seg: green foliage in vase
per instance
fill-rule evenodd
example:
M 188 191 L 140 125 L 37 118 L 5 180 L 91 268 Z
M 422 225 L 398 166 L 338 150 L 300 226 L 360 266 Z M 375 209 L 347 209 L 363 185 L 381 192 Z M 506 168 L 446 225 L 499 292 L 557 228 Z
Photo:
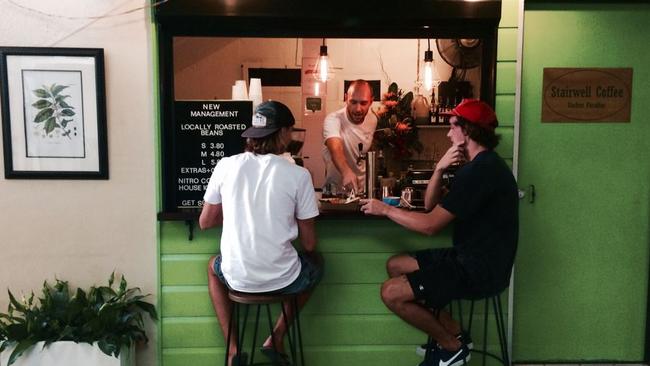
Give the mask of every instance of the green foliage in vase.
M 140 295 L 140 288 L 127 288 L 127 282 L 122 275 L 118 288 L 114 288 L 114 273 L 109 277 L 108 286 L 91 287 L 87 292 L 79 288 L 73 292 L 69 287 L 68 282 L 59 280 L 52 286 L 45 282 L 42 289 L 42 295 L 35 301 L 33 291 L 30 298 L 20 301 L 8 290 L 10 302 L 7 313 L 0 313 L 0 352 L 11 346 L 15 346 L 6 366 L 10 365 L 27 350 L 38 342 L 45 341 L 45 346 L 57 341 L 67 341 L 82 342 L 91 344 L 96 342 L 99 348 L 106 354 L 118 357 L 122 346 L 130 346 L 136 342 L 148 342 L 144 329 L 144 314 L 148 314 L 152 319 L 157 320 L 157 314 L 154 305 L 142 300 L 149 295 Z
M 70 86 L 64 85 L 53 84 L 49 87 L 45 86 L 32 91 L 39 99 L 31 105 L 38 110 L 33 122 L 39 124 L 43 123 L 43 128 L 47 136 L 57 128 L 62 129 L 62 134 L 70 139 L 71 130 L 66 127 L 73 119 L 68 118 L 75 115 L 74 107 L 65 102 L 65 99 L 70 97 L 70 95 L 64 95 L 60 93 Z

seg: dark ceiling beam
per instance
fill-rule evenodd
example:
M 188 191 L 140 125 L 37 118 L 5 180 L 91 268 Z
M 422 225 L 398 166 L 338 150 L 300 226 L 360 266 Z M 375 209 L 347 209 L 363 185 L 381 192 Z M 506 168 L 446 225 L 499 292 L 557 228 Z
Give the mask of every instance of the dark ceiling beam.
M 173 0 L 156 7 L 156 21 L 162 25 L 174 28 L 174 34 L 193 34 L 210 33 L 226 35 L 230 33 L 242 36 L 262 36 L 345 37 L 353 36 L 364 37 L 413 37 L 422 36 L 433 31 L 438 36 L 446 34 L 458 36 L 465 35 L 469 36 L 497 26 L 500 18 L 501 8 L 501 0 L 483 0 L 475 1 L 453 0 L 412 0 L 400 2 L 379 0 L 375 1 L 331 0 L 327 1 L 305 0 Z

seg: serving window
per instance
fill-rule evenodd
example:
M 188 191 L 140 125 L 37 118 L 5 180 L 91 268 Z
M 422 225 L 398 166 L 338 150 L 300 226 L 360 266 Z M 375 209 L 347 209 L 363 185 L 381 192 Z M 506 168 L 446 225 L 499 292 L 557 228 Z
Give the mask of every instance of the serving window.
M 427 120 L 417 121 L 418 139 L 423 143 L 422 151 L 394 159 L 388 166 L 397 174 L 409 168 L 425 168 L 440 157 L 447 147 L 446 128 L 442 117 L 436 118 L 435 112 L 451 108 L 465 97 L 479 98 L 493 105 L 495 91 L 496 36 L 500 1 L 472 3 L 459 2 L 449 8 L 446 17 L 442 19 L 436 1 L 428 11 L 430 19 L 413 19 L 414 16 L 426 16 L 426 12 L 405 13 L 402 19 L 393 14 L 393 21 L 377 24 L 381 19 L 369 11 L 367 17 L 355 16 L 357 24 L 347 23 L 341 14 L 327 22 L 318 19 L 328 17 L 324 12 L 315 20 L 311 11 L 303 20 L 301 12 L 309 11 L 310 1 L 295 9 L 276 9 L 265 17 L 251 16 L 251 9 L 229 10 L 240 15 L 224 17 L 220 8 L 204 9 L 200 17 L 181 11 L 179 5 L 161 6 L 157 15 L 160 51 L 159 55 L 161 88 L 163 210 L 160 219 L 187 219 L 197 216 L 203 191 L 199 187 L 208 181 L 199 177 L 195 193 L 181 192 L 182 185 L 178 175 L 180 161 L 188 162 L 187 144 L 201 144 L 208 140 L 179 138 L 178 124 L 188 121 L 183 114 L 188 105 L 219 104 L 235 110 L 243 118 L 251 115 L 253 103 L 234 102 L 233 88 L 237 80 L 243 80 L 248 88 L 252 77 L 261 79 L 262 98 L 280 101 L 290 107 L 296 119 L 296 127 L 304 129 L 304 146 L 293 155 L 312 174 L 315 189 L 321 188 L 324 178 L 322 123 L 327 114 L 343 107 L 346 84 L 353 80 L 364 79 L 371 82 L 376 95 L 372 110 L 377 111 L 382 107 L 381 97 L 393 82 L 405 93 L 422 94 L 431 112 Z M 313 68 L 323 42 L 327 47 L 334 74 L 326 83 L 316 82 L 313 76 Z M 230 145 L 220 151 L 197 151 L 198 156 L 212 153 L 218 155 L 206 161 L 209 170 L 226 151 L 231 154 L 241 147 L 234 131 L 226 140 L 215 135 L 215 143 Z M 425 91 L 422 70 L 427 49 L 432 51 L 436 86 Z M 236 118 L 226 122 L 243 125 L 247 122 Z M 198 14 L 200 9 L 187 6 L 185 10 Z M 454 21 L 455 16 L 467 17 L 464 22 Z M 482 11 L 473 10 L 472 6 L 483 6 Z M 179 196 L 190 197 L 179 201 Z

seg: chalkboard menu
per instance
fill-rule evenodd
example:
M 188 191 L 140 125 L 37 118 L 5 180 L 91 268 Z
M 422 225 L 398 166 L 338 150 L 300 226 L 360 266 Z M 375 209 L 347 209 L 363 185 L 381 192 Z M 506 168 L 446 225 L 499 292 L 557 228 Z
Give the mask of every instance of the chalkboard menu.
M 176 101 L 174 105 L 173 134 L 171 138 L 171 146 L 174 152 L 170 162 L 164 162 L 163 170 L 166 188 L 165 207 L 171 209 L 200 208 L 203 203 L 203 196 L 214 167 L 220 159 L 243 152 L 245 140 L 240 134 L 251 125 L 252 113 L 252 101 L 225 101 L 211 100 L 209 101 Z

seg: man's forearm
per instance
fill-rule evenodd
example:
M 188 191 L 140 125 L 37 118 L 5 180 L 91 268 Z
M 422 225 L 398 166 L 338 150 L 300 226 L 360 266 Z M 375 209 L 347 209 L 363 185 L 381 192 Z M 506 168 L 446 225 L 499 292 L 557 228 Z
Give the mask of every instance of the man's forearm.
M 330 153 L 333 162 L 337 170 L 343 175 L 347 173 L 352 172 L 352 169 L 349 165 L 345 156 L 343 148 L 343 142 L 339 139 L 331 138 L 326 141 L 326 145 Z
M 425 213 L 410 211 L 390 206 L 388 206 L 385 216 L 402 226 L 410 230 L 418 232 L 427 235 L 433 235 L 438 233 L 452 221 L 455 216 L 438 204 L 431 212 Z
M 410 230 L 418 232 L 426 235 L 430 235 L 434 234 L 431 230 L 428 222 L 427 213 L 425 213 L 410 211 L 390 206 L 386 215 L 390 219 L 400 225 Z
M 424 202 L 426 212 L 431 211 L 439 202 L 441 197 L 442 179 L 442 169 L 435 169 L 430 179 L 426 189 Z

